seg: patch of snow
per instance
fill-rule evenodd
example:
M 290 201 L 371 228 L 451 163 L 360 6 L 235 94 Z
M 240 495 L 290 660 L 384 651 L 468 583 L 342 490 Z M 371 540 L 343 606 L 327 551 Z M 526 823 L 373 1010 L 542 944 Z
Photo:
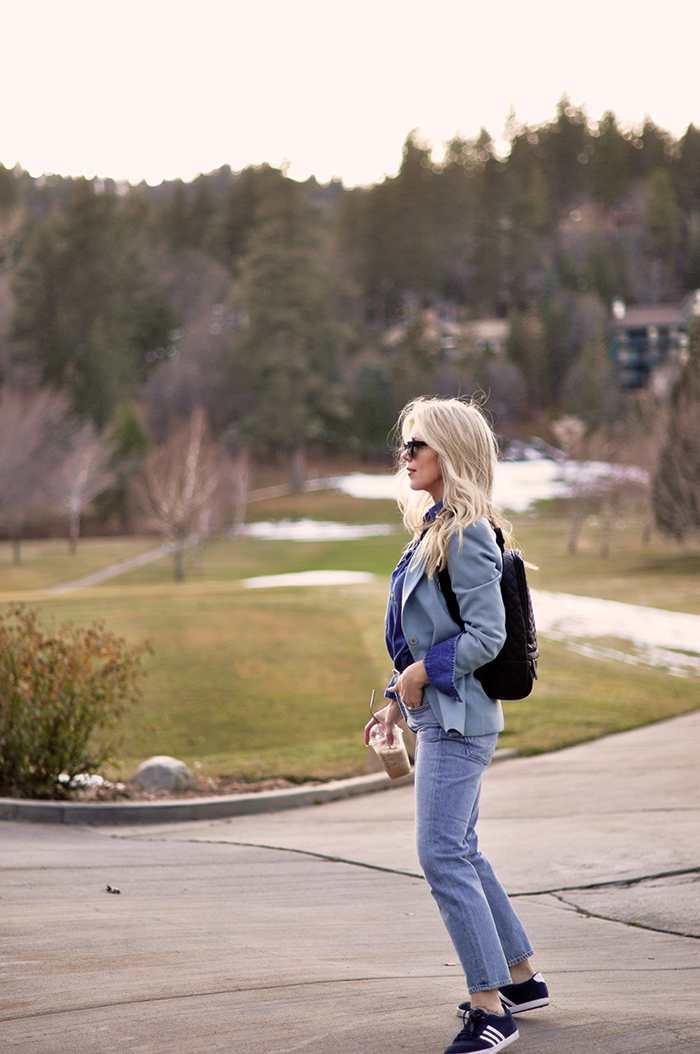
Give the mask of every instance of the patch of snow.
M 665 669 L 669 674 L 680 677 L 695 676 L 700 676 L 700 657 L 691 656 L 658 648 L 647 648 L 635 645 L 635 651 L 631 653 L 603 646 L 583 643 L 579 641 L 566 641 L 567 649 L 589 658 L 622 662 L 631 665 L 642 665 Z
M 504 456 L 507 460 L 519 462 L 523 461 L 545 459 L 557 461 L 562 461 L 566 459 L 565 451 L 552 446 L 541 439 L 534 437 L 529 443 L 513 440 L 509 444 Z
M 502 461 L 497 464 L 494 482 L 494 500 L 496 505 L 516 512 L 525 512 L 535 501 L 568 495 L 568 485 L 562 478 L 562 465 L 555 461 L 543 458 L 520 461 Z
M 104 778 L 98 774 L 90 774 L 84 773 L 75 775 L 72 780 L 68 773 L 61 773 L 58 777 L 58 782 L 73 787 L 86 787 L 103 786 L 106 782 Z
M 508 460 L 498 461 L 494 484 L 494 499 L 496 504 L 514 512 L 525 512 L 536 501 L 604 490 L 624 482 L 642 485 L 648 484 L 648 474 L 636 467 L 589 461 L 585 462 L 554 460 L 537 451 L 537 455 L 516 461 Z M 356 473 L 327 482 L 347 493 L 359 498 L 396 499 L 398 487 L 396 476 Z
M 532 595 L 537 631 L 542 637 L 568 642 L 572 649 L 591 657 L 610 658 L 629 663 L 662 667 L 677 675 L 700 674 L 700 615 L 681 613 L 589 597 L 533 590 Z M 589 640 L 604 637 L 629 641 L 634 647 L 634 653 L 630 654 L 603 646 L 582 644 L 581 639 Z
M 364 584 L 374 580 L 374 575 L 364 572 L 323 570 L 255 577 L 243 580 L 242 583 L 245 588 L 261 588 L 295 586 L 313 586 L 359 584 Z
M 535 501 L 558 496 L 567 496 L 570 485 L 562 479 L 562 466 L 554 461 L 541 458 L 517 462 L 509 461 L 499 462 L 496 471 L 494 490 L 494 498 L 497 505 L 518 512 L 525 512 Z M 398 483 L 396 476 L 355 473 L 338 479 L 333 483 L 344 492 L 358 498 L 397 499 Z
M 397 479 L 394 475 L 386 474 L 368 474 L 359 472 L 327 481 L 344 492 L 358 498 L 387 499 L 396 499 L 398 490 Z
M 624 483 L 630 483 L 642 486 L 647 486 L 649 482 L 649 473 L 636 466 L 632 466 L 594 461 L 579 462 L 570 461 L 561 463 L 561 477 L 568 488 L 569 496 L 578 493 L 589 493 L 608 489 Z
M 296 521 L 286 519 L 278 522 L 266 521 L 249 524 L 237 529 L 236 533 L 256 538 L 270 540 L 319 541 L 346 540 L 394 533 L 395 528 L 387 524 L 357 525 L 303 519 Z

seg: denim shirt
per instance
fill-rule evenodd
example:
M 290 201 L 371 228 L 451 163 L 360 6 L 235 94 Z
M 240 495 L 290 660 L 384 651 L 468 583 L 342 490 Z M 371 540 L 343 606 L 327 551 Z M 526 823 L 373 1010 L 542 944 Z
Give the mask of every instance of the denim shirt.
M 417 547 L 419 539 L 404 551 L 391 577 L 390 592 L 385 625 L 385 638 L 387 649 L 392 660 L 396 671 L 401 672 L 414 662 L 401 625 L 401 616 L 404 581 L 407 569 Z M 427 526 L 434 521 L 442 506 L 442 500 L 430 508 L 425 515 L 423 521 Z

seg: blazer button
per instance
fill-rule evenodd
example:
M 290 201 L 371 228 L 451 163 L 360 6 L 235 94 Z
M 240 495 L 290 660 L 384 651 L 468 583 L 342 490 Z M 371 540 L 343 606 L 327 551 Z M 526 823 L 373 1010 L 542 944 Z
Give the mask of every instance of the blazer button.
M 418 642 L 418 638 L 414 636 L 411 636 L 408 641 L 409 645 L 416 645 Z

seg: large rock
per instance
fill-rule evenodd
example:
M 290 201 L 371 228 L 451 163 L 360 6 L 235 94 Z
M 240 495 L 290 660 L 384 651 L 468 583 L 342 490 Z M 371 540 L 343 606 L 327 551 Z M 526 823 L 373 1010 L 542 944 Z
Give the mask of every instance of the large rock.
M 144 762 L 133 775 L 131 782 L 140 789 L 149 792 L 156 792 L 160 791 L 175 792 L 192 788 L 197 785 L 197 780 L 185 764 L 177 759 L 169 756 L 153 756 Z

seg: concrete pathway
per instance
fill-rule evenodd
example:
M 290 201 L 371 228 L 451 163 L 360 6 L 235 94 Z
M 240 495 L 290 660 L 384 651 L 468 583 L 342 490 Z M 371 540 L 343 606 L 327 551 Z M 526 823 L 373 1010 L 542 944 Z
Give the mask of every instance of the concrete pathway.
M 387 1054 L 441 1054 L 459 1027 L 453 1007 L 466 994 L 460 969 L 417 865 L 413 848 L 411 787 L 290 811 L 207 822 L 114 829 L 2 822 L 0 1050 L 34 1054 L 101 1054 L 106 1051 L 255 1054 L 354 1054 L 375 1049 Z M 519 1017 L 521 1039 L 511 1048 L 526 1054 L 699 1054 L 700 1040 L 700 712 L 549 755 L 503 761 L 486 774 L 480 835 L 529 931 L 553 995 L 552 1007 Z

